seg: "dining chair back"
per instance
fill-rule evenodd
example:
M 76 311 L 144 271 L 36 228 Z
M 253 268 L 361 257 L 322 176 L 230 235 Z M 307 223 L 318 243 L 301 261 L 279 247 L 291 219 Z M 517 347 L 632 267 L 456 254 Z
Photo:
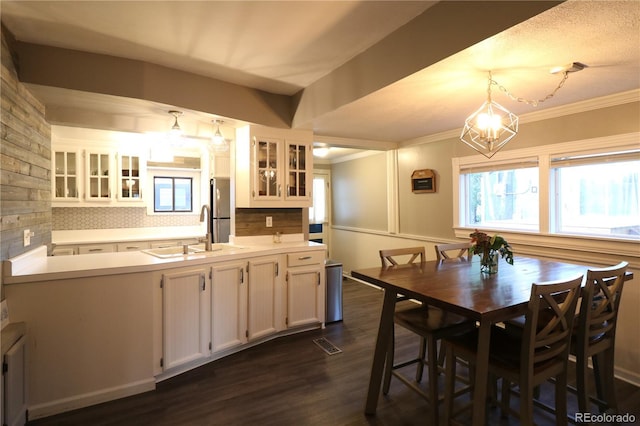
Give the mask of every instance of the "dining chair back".
M 463 243 L 457 243 L 437 244 L 434 246 L 436 253 L 437 259 L 443 261 L 449 261 L 456 260 L 458 261 L 462 259 L 467 260 L 471 260 L 471 256 L 470 249 L 471 245 L 468 241 Z
M 571 350 L 576 359 L 576 388 L 580 412 L 589 412 L 587 387 L 588 365 L 588 359 L 592 359 L 593 371 L 595 378 L 597 401 L 601 410 L 617 409 L 617 402 L 614 381 L 614 354 L 617 319 L 628 262 L 623 261 L 614 266 L 588 270 L 576 327 L 577 331 Z
M 406 247 L 408 248 L 384 249 L 379 251 L 382 267 L 398 265 L 400 263 L 414 263 L 419 258 L 420 263 L 425 261 L 425 251 L 424 247 Z M 402 258 L 402 262 L 398 261 Z
M 555 405 L 557 424 L 567 424 L 567 366 L 576 307 L 583 278 L 581 276 L 569 280 L 532 284 L 530 298 L 527 307 L 523 332 L 520 336 L 514 336 L 498 326 L 492 329 L 489 352 L 489 373 L 497 378 L 502 378 L 502 401 L 503 415 L 509 411 L 511 384 L 516 382 L 519 386 L 520 398 L 520 422 L 524 425 L 533 425 L 533 404 L 534 388 L 550 378 L 555 378 Z M 447 360 L 458 356 L 472 364 L 476 363 L 478 343 L 478 331 L 474 330 L 467 334 L 446 339 Z M 448 418 L 452 414 L 455 374 L 455 363 L 447 363 L 445 404 Z

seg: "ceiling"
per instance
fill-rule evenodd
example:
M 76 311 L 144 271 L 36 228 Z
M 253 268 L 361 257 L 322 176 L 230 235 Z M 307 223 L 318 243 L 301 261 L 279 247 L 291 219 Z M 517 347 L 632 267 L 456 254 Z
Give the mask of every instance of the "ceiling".
M 1 1 L 2 22 L 18 41 L 138 60 L 301 100 L 291 122 L 293 127 L 312 128 L 319 143 L 346 148 L 340 155 L 354 154 L 353 148 L 383 149 L 431 135 L 461 130 L 464 119 L 486 99 L 488 70 L 492 70 L 493 78 L 515 96 L 531 100 L 541 99 L 554 90 L 563 75 L 549 73 L 550 68 L 578 62 L 588 65 L 584 71 L 573 73 L 556 95 L 535 107 L 510 99 L 494 85 L 492 98 L 518 115 L 640 88 L 640 1 L 568 1 L 557 5 L 548 3 L 534 17 L 508 17 L 502 2 L 368 1 L 27 1 Z M 156 102 L 33 85 L 34 94 L 48 107 L 71 105 L 96 114 L 156 115 L 166 123 L 168 106 L 187 111 L 183 119 L 207 122 L 213 117 L 226 119 L 231 126 L 243 124 L 243 120 L 214 111 L 189 110 L 180 105 L 163 105 Z M 496 19 L 475 23 L 464 11 L 484 4 Z M 418 37 L 428 19 L 438 19 L 438 32 L 427 37 Z M 347 87 L 339 87 L 341 74 L 352 73 Z M 376 52 L 384 52 L 383 60 L 368 62 Z M 528 2 L 537 6 L 546 2 Z M 84 125 L 80 116 L 76 125 Z

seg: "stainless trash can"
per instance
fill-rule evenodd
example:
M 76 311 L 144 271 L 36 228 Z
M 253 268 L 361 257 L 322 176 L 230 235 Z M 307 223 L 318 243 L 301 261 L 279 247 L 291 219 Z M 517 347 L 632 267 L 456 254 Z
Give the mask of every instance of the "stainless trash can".
M 343 270 L 342 263 L 331 260 L 326 260 L 325 264 L 326 276 L 326 310 L 325 323 L 340 321 L 343 319 L 343 315 L 342 272 Z

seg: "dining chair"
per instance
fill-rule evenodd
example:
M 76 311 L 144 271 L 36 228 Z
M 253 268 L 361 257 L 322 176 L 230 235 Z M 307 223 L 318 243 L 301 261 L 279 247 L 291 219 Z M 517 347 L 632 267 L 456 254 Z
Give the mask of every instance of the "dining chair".
M 577 319 L 577 332 L 572 341 L 570 353 L 575 356 L 576 364 L 576 390 L 580 412 L 589 412 L 589 396 L 587 391 L 588 361 L 591 357 L 596 387 L 597 403 L 601 411 L 610 410 L 617 410 L 617 401 L 614 383 L 614 354 L 617 319 L 628 262 L 623 261 L 613 266 L 588 270 L 579 315 Z
M 535 387 L 551 378 L 555 378 L 555 403 L 557 424 L 567 424 L 567 368 L 574 318 L 583 275 L 569 280 L 532 284 L 530 298 L 527 307 L 523 332 L 520 336 L 516 336 L 499 327 L 492 327 L 490 340 L 488 373 L 491 377 L 502 378 L 502 414 L 519 414 L 521 425 L 533 425 L 533 393 Z M 467 361 L 472 365 L 476 364 L 478 341 L 477 329 L 470 332 L 444 340 L 447 360 L 445 374 L 445 418 L 447 425 L 453 414 L 456 363 L 448 361 L 459 357 Z M 511 383 L 518 383 L 520 391 L 520 408 L 519 413 L 510 408 Z M 547 315 L 540 315 L 540 311 L 546 311 Z
M 394 323 L 412 332 L 420 337 L 420 345 L 418 357 L 396 364 L 394 360 L 395 344 L 395 329 L 392 333 L 386 359 L 383 386 L 383 393 L 388 395 L 392 376 L 396 377 L 404 384 L 427 400 L 431 406 L 431 420 L 432 424 L 438 424 L 438 407 L 440 399 L 438 388 L 438 378 L 439 372 L 437 342 L 445 337 L 463 333 L 475 327 L 475 322 L 464 317 L 422 304 L 422 305 L 405 309 L 397 309 L 394 315 Z M 419 258 L 423 260 L 425 255 L 423 247 L 397 249 L 379 250 L 383 268 L 399 264 L 395 256 L 409 256 L 408 263 L 412 263 Z M 398 370 L 413 364 L 417 364 L 415 382 L 406 377 Z M 428 391 L 424 392 L 417 384 L 421 381 L 425 364 L 428 370 Z M 404 300 L 400 298 L 396 300 Z
M 450 261 L 471 260 L 471 256 L 470 249 L 471 245 L 468 241 L 463 243 L 455 243 L 437 244 L 434 246 L 436 253 L 437 259 L 443 261 Z
M 413 263 L 419 258 L 419 262 L 423 262 L 425 259 L 425 251 L 424 247 L 406 247 L 408 248 L 385 249 L 379 250 L 379 254 L 381 261 L 382 267 L 397 265 L 400 263 L 404 263 L 408 264 Z

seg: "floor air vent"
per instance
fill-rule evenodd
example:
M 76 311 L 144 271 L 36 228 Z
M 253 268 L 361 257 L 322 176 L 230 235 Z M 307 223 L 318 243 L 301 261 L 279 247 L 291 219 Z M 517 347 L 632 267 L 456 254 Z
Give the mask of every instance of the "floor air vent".
M 313 342 L 317 345 L 325 352 L 329 355 L 337 354 L 342 352 L 342 350 L 337 347 L 332 343 L 328 340 L 324 338 L 317 338 L 319 339 L 314 339 Z

